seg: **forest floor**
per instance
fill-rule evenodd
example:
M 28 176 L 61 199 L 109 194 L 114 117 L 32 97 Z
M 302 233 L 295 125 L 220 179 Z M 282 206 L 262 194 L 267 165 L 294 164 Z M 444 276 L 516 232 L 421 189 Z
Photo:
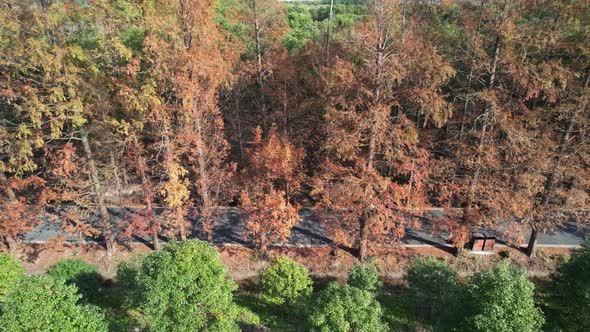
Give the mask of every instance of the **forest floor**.
M 541 277 L 550 275 L 560 263 L 568 259 L 570 248 L 539 247 L 537 257 L 531 261 L 522 250 L 508 247 L 497 247 L 493 255 L 481 255 L 471 254 L 466 249 L 462 255 L 454 256 L 452 248 L 442 247 L 413 247 L 395 246 L 382 248 L 373 252 L 371 260 L 378 265 L 384 278 L 393 280 L 402 279 L 406 270 L 412 259 L 432 255 L 447 259 L 459 274 L 466 275 L 491 268 L 503 257 L 509 256 L 512 265 L 526 269 L 531 277 Z M 344 279 L 348 271 L 357 261 L 353 255 L 343 250 L 326 247 L 277 247 L 270 250 L 269 259 L 263 260 L 254 249 L 240 246 L 221 246 L 219 249 L 222 261 L 227 265 L 232 279 L 245 282 L 249 279 L 255 278 L 274 256 L 285 256 L 291 258 L 307 267 L 314 277 Z M 16 253 L 30 274 L 39 274 L 44 272 L 62 258 L 79 258 L 96 266 L 105 279 L 114 279 L 118 265 L 121 261 L 127 260 L 134 256 L 149 253 L 151 248 L 143 244 L 133 244 L 127 247 L 119 246 L 112 257 L 108 257 L 103 247 L 98 245 L 21 244 Z

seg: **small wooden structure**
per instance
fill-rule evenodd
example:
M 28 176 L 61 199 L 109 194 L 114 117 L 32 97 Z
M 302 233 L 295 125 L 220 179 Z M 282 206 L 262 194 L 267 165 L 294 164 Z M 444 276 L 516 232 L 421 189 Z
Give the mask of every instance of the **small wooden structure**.
M 478 231 L 472 233 L 470 244 L 470 249 L 471 247 L 472 252 L 493 252 L 496 239 L 494 235 L 484 231 Z

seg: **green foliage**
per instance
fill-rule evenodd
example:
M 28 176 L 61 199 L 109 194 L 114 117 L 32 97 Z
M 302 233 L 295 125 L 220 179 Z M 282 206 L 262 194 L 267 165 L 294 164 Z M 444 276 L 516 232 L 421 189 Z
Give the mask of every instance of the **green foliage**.
M 283 45 L 291 52 L 301 49 L 307 42 L 311 40 L 320 33 L 319 27 L 313 19 L 309 11 L 303 7 L 297 6 L 292 6 L 287 8 L 287 14 L 288 24 L 290 28 L 289 32 L 286 35 L 283 40 Z
M 348 285 L 341 285 L 337 283 L 331 283 L 325 289 L 320 292 L 311 309 L 311 313 L 308 318 L 308 322 L 310 331 L 325 332 L 373 332 L 386 331 L 387 327 L 382 320 L 382 310 L 380 304 L 371 293 Z
M 459 282 L 459 276 L 445 260 L 442 261 L 433 256 L 413 261 L 404 279 L 408 282 L 409 288 L 409 293 L 416 305 L 417 311 L 417 317 L 439 328 L 446 330 L 450 329 L 458 323 L 458 318 L 463 308 L 460 308 L 461 303 L 462 293 Z
M 77 304 L 79 297 L 76 286 L 67 285 L 56 279 L 45 276 L 26 276 L 10 288 L 2 308 L 2 314 L 0 318 L 0 330 L 13 332 L 24 331 L 51 331 L 68 332 L 91 331 L 108 331 L 107 325 L 103 314 L 94 306 Z
M 100 286 L 102 282 L 102 277 L 95 267 L 79 259 L 62 259 L 48 270 L 47 274 L 51 277 L 61 281 L 69 285 L 76 285 L 85 300 L 94 299 L 98 294 Z
M 586 240 L 580 249 L 573 251 L 571 258 L 560 266 L 554 277 L 555 289 L 556 293 L 555 302 L 557 309 L 559 310 L 561 323 L 569 331 L 590 331 L 590 240 Z
M 524 273 L 511 267 L 505 262 L 501 262 L 494 270 L 476 274 L 471 277 L 468 292 L 467 308 L 471 310 L 465 321 L 465 330 L 497 332 L 517 332 L 538 331 L 545 321 L 541 310 L 535 306 L 533 297 L 534 293 L 534 284 L 528 280 Z
M 197 330 L 218 331 L 239 331 L 235 321 L 238 311 L 238 307 L 234 304 L 232 292 L 237 288 L 234 282 L 228 278 L 228 270 L 221 262 L 217 250 L 203 241 L 195 240 L 190 240 L 185 242 L 172 242 L 161 250 L 145 256 L 139 263 L 125 264 L 119 268 L 117 279 L 129 287 L 137 310 L 144 315 L 151 331 L 193 331 Z
M 372 264 L 366 265 L 356 265 L 349 271 L 347 283 L 351 286 L 367 291 L 371 293 L 376 294 L 381 290 L 383 286 L 383 282 L 379 274 L 379 272 L 376 266 Z
M 270 303 L 281 304 L 285 303 L 292 304 L 305 299 L 311 294 L 313 282 L 309 276 L 308 270 L 303 266 L 287 258 L 280 257 L 275 260 L 273 264 L 262 272 L 260 276 L 260 285 L 262 297 Z
M 10 286 L 16 282 L 23 277 L 24 273 L 24 269 L 21 263 L 14 258 L 8 254 L 4 253 L 0 253 L 0 302 L 2 302 L 5 295 Z

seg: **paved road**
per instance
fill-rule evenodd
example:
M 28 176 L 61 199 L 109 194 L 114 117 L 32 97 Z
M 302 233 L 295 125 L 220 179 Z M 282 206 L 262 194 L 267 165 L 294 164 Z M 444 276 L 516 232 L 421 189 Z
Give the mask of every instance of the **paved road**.
M 221 208 L 216 211 L 216 218 L 213 238 L 213 242 L 218 245 L 252 245 L 244 237 L 245 229 L 244 225 L 245 217 L 244 212 L 237 208 Z M 299 212 L 303 220 L 293 228 L 291 235 L 286 244 L 294 246 L 303 246 L 307 247 L 328 246 L 331 242 L 326 230 L 325 223 L 319 221 L 313 210 L 309 209 L 303 209 Z M 433 220 L 445 218 L 440 210 L 431 210 L 428 216 L 421 218 L 421 229 L 406 228 L 406 236 L 400 241 L 407 246 L 451 246 L 444 238 L 449 234 L 437 234 L 433 230 Z M 561 226 L 542 235 L 539 240 L 539 246 L 577 246 L 583 241 L 585 236 L 590 234 L 579 227 L 577 220 L 572 219 L 566 222 Z M 23 236 L 22 241 L 28 243 L 44 243 L 64 234 L 68 242 L 78 242 L 77 235 L 65 233 L 61 228 L 59 224 L 54 222 L 45 222 Z M 133 210 L 126 208 L 109 208 L 112 222 L 119 224 L 124 224 L 124 220 L 130 216 Z M 193 237 L 204 239 L 206 237 L 199 230 L 199 219 L 191 220 L 195 226 Z M 500 244 L 504 243 L 507 239 L 501 232 L 494 232 Z M 85 242 L 101 242 L 101 238 L 85 238 Z M 140 242 L 144 241 L 149 242 L 151 238 L 134 238 L 134 241 Z M 89 218 L 97 221 L 97 217 L 90 214 Z M 528 239 L 528 235 L 523 232 L 524 239 Z M 162 213 L 160 208 L 156 213 Z

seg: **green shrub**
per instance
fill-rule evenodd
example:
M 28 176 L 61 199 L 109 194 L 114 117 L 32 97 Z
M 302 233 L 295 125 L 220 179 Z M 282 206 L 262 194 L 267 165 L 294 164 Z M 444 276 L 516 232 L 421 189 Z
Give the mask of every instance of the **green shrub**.
M 61 281 L 47 276 L 25 276 L 10 288 L 6 296 L 6 300 L 2 307 L 2 314 L 0 318 L 0 331 L 9 331 L 13 332 L 26 331 L 53 331 L 68 332 L 91 331 L 107 331 L 108 327 L 104 316 L 97 307 L 77 304 L 80 297 L 75 286 L 65 284 Z
M 260 288 L 263 299 L 271 303 L 280 304 L 286 303 L 293 304 L 308 297 L 311 293 L 313 283 L 306 268 L 290 259 L 280 257 L 275 260 L 272 265 L 265 269 L 260 276 Z
M 16 282 L 24 276 L 24 269 L 21 263 L 11 256 L 4 253 L 0 253 L 0 302 L 2 302 L 6 293 L 10 286 Z
M 568 260 L 559 267 L 554 277 L 554 281 L 556 293 L 555 300 L 555 305 L 559 312 L 561 323 L 569 331 L 590 331 L 590 240 L 586 240 L 580 249 L 574 250 L 569 260 Z
M 471 310 L 466 319 L 464 330 L 495 332 L 528 332 L 539 331 L 544 322 L 541 310 L 534 305 L 534 284 L 528 280 L 525 274 L 511 267 L 505 262 L 501 262 L 494 270 L 473 275 L 470 279 L 470 284 L 468 288 L 468 299 L 466 307 Z
M 98 294 L 100 286 L 103 280 L 101 275 L 94 266 L 80 259 L 62 259 L 47 271 L 47 275 L 58 280 L 60 280 L 69 285 L 76 285 L 81 295 L 87 300 L 95 298 Z
M 121 266 L 117 278 L 128 287 L 136 309 L 143 315 L 151 331 L 240 331 L 235 321 L 239 310 L 233 301 L 232 292 L 236 289 L 236 285 L 228 276 L 228 270 L 221 262 L 217 250 L 203 241 L 190 240 L 183 242 L 173 242 L 165 246 L 162 250 L 150 253 L 138 262 Z
M 376 266 L 372 264 L 367 265 L 355 265 L 349 272 L 347 282 L 349 285 L 369 292 L 375 294 L 377 294 L 381 290 L 383 286 L 383 282 L 379 274 L 379 272 Z
M 416 316 L 420 319 L 436 327 L 436 330 L 450 330 L 460 322 L 462 298 L 463 293 L 459 281 L 459 277 L 446 260 L 442 261 L 433 256 L 430 256 L 426 258 L 414 260 L 409 268 L 405 277 L 409 287 L 409 293 L 416 305 Z
M 313 304 L 308 319 L 309 330 L 313 332 L 349 332 L 353 331 L 358 332 L 375 332 L 386 331 L 387 327 L 382 320 L 382 310 L 374 295 L 369 292 L 347 285 L 343 285 L 333 282 L 320 292 Z

